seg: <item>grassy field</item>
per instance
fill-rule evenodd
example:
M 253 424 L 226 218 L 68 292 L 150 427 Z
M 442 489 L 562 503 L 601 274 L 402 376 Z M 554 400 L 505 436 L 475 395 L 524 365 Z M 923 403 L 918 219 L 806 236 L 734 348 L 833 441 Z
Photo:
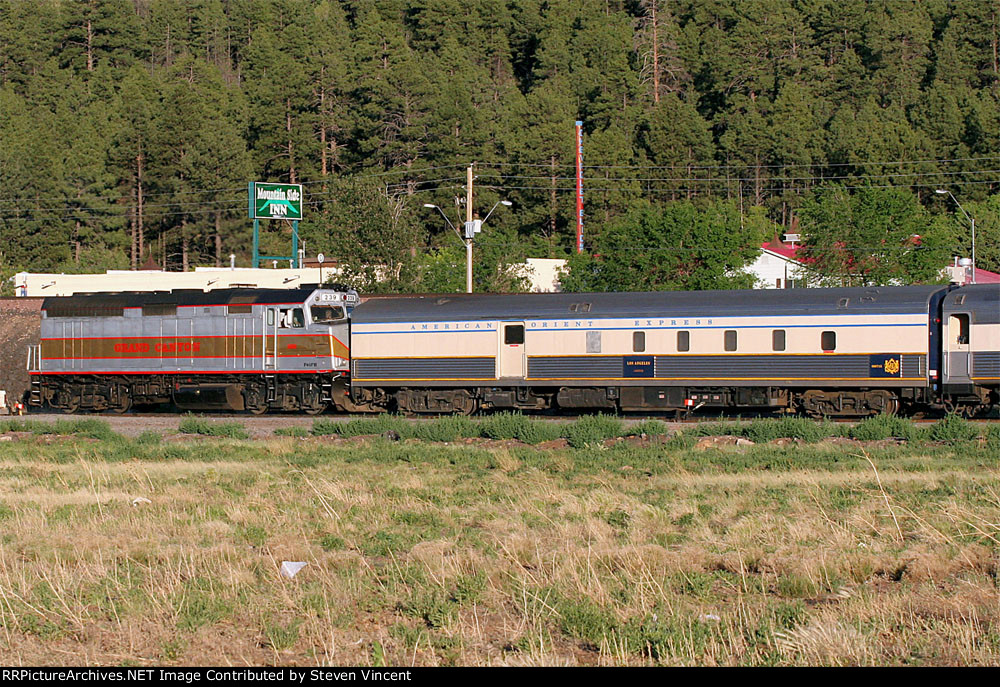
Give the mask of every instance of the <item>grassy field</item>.
M 958 422 L 921 429 L 879 421 L 863 429 L 810 431 L 792 422 L 770 429 L 695 427 L 676 437 L 649 429 L 645 437 L 607 438 L 628 432 L 608 418 L 584 421 L 563 440 L 507 417 L 488 430 L 450 419 L 396 438 L 387 418 L 328 433 L 326 424 L 265 440 L 246 440 L 237 423 L 216 431 L 188 417 L 185 433 L 119 438 L 97 419 L 47 426 L 8 422 L 0 450 L 0 645 L 5 664 L 120 664 L 603 665 L 1000 664 L 1000 432 Z M 282 561 L 309 562 L 293 580 L 277 574 Z M 713 438 L 732 430 L 741 437 Z

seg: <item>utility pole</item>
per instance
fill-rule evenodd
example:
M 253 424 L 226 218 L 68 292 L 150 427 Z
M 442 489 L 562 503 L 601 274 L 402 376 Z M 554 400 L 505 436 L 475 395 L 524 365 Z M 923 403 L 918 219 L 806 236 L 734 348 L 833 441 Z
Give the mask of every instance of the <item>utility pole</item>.
M 467 173 L 466 218 L 464 225 L 464 232 L 460 232 L 456 226 L 451 222 L 448 216 L 437 204 L 425 203 L 423 207 L 437 210 L 445 220 L 447 224 L 455 233 L 458 238 L 465 243 L 467 255 L 466 276 L 466 293 L 473 293 L 472 246 L 475 234 L 480 232 L 483 226 L 499 206 L 511 207 L 512 203 L 507 200 L 498 200 L 482 220 L 474 219 L 473 204 L 473 196 L 474 162 L 468 166 Z M 456 207 L 460 201 L 460 197 L 455 197 Z
M 473 225 L 473 163 L 468 166 L 467 173 L 466 223 L 465 226 L 465 239 L 467 256 L 466 277 L 466 293 L 473 293 L 472 243 L 474 234 Z

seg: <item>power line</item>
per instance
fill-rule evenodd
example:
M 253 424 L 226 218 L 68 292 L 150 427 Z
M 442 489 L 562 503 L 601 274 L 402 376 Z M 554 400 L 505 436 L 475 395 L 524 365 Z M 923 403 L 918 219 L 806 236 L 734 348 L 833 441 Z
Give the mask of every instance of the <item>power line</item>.
M 841 167 L 885 166 L 894 165 L 925 164 L 947 164 L 959 162 L 966 162 L 990 160 L 1000 160 L 1000 156 L 984 156 L 979 157 L 936 159 L 881 161 L 868 161 L 812 163 L 787 163 L 763 165 L 742 164 L 738 165 L 689 165 L 683 164 L 661 165 L 583 165 L 583 169 L 744 169 L 753 167 L 765 169 Z M 575 168 L 574 163 L 560 163 L 556 165 L 545 163 L 497 162 L 490 163 L 477 161 L 476 166 L 491 167 L 511 166 L 516 167 L 556 168 Z
M 816 181 L 859 180 L 859 175 L 845 176 L 774 177 L 767 177 L 763 179 L 752 177 L 618 177 L 585 177 L 584 181 L 599 182 L 615 181 L 624 182 L 628 181 L 647 182 L 681 182 L 727 184 L 742 182 L 746 183 L 764 180 L 769 182 L 782 181 Z M 918 172 L 865 175 L 861 178 L 934 177 L 985 174 L 1000 174 L 1000 169 L 942 172 Z M 575 181 L 575 177 L 568 176 L 485 174 L 481 176 L 495 176 L 504 179 Z
M 591 193 L 599 191 L 613 191 L 637 194 L 654 194 L 700 192 L 705 190 L 693 186 L 665 189 L 649 188 L 603 187 L 585 186 L 584 191 Z M 568 186 L 523 186 L 491 185 L 483 184 L 479 187 L 500 191 L 519 190 L 558 191 L 575 192 L 576 188 Z M 937 188 L 939 184 L 921 183 L 898 185 L 889 184 L 879 185 L 863 185 L 841 186 L 839 188 L 850 190 L 865 189 L 881 189 L 914 187 L 923 188 Z M 953 181 L 949 185 L 996 184 L 1000 184 L 1000 179 Z M 758 189 L 762 193 L 770 193 L 785 192 L 791 189 L 775 187 Z M 609 181 L 618 181 L 614 178 Z

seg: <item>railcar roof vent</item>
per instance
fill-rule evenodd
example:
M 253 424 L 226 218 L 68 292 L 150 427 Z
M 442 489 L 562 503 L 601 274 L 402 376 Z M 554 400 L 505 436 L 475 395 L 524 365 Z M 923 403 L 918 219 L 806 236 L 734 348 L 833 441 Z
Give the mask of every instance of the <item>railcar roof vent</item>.
M 956 297 L 955 302 L 956 305 L 961 305 L 965 303 L 966 295 L 967 294 L 960 294 Z
M 841 298 L 838 302 L 837 307 L 841 309 L 847 308 L 850 300 L 850 299 L 846 297 L 845 298 Z
M 436 305 L 443 305 L 452 301 L 450 300 L 452 299 L 444 297 L 446 298 L 438 298 L 435 302 Z
M 582 303 L 580 309 L 581 312 L 590 312 L 591 308 L 591 303 Z
M 569 312 L 573 313 L 578 311 L 580 304 L 576 303 L 574 303 L 569 306 Z

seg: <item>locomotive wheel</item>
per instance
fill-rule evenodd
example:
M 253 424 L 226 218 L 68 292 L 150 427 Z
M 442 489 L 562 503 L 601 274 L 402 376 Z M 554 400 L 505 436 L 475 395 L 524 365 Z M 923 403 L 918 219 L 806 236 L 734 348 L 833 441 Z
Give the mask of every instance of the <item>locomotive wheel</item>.
M 131 410 L 133 404 L 132 401 L 131 395 L 125 394 L 120 400 L 119 404 L 115 406 L 111 406 L 110 409 L 114 414 L 123 414 Z
M 243 391 L 244 399 L 244 406 L 246 411 L 254 415 L 261 415 L 267 412 L 269 408 L 268 404 L 264 396 L 263 390 L 255 387 L 248 387 Z
M 318 415 L 324 412 L 327 408 L 327 404 L 321 403 L 317 405 L 312 405 L 304 406 L 300 409 L 307 415 L 312 416 Z
M 263 415 L 268 411 L 268 407 L 265 403 L 260 405 L 247 405 L 246 410 L 250 413 L 254 415 Z

